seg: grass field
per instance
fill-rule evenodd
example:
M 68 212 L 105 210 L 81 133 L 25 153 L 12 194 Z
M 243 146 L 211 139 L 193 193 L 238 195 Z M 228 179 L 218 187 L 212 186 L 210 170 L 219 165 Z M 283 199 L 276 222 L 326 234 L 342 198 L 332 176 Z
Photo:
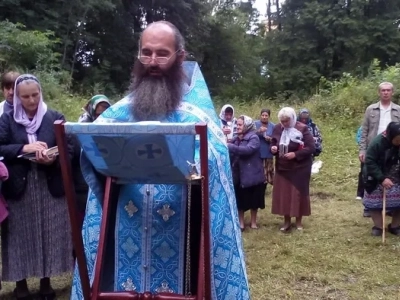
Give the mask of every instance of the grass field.
M 252 299 L 275 300 L 281 299 L 310 300 L 335 299 L 340 300 L 375 300 L 380 299 L 389 300 L 400 299 L 400 239 L 389 234 L 385 245 L 380 244 L 382 239 L 370 236 L 371 220 L 362 217 L 362 203 L 354 199 L 359 167 L 355 142 L 355 128 L 344 130 L 337 128 L 334 122 L 319 122 L 324 138 L 324 152 L 320 158 L 324 163 L 320 173 L 312 176 L 312 215 L 304 220 L 304 231 L 285 234 L 279 233 L 280 218 L 270 214 L 271 200 L 270 187 L 266 198 L 267 208 L 259 213 L 259 230 L 252 230 L 247 228 L 243 235 L 247 264 L 247 271 L 251 288 Z M 67 276 L 62 278 L 55 278 L 53 282 L 60 299 L 68 299 L 71 277 Z M 0 299 L 12 299 L 11 294 L 14 287 L 14 283 L 4 283 Z M 39 285 L 38 279 L 30 280 L 32 290 L 38 289 Z

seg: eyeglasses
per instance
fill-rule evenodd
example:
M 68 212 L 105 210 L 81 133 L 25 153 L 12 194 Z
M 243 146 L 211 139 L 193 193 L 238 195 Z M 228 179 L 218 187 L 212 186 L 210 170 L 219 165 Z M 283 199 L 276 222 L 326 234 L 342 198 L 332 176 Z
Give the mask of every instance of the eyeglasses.
M 166 64 L 167 64 L 170 59 L 177 53 L 182 50 L 180 49 L 168 57 L 161 57 L 155 56 L 157 57 L 139 55 L 138 58 L 141 63 L 146 65 L 151 63 L 153 59 L 156 63 L 161 65 Z
M 17 85 L 24 81 L 28 80 L 32 80 L 38 83 L 40 82 L 37 80 L 38 79 L 32 76 L 25 76 L 23 77 L 19 77 L 16 82 L 15 84 Z

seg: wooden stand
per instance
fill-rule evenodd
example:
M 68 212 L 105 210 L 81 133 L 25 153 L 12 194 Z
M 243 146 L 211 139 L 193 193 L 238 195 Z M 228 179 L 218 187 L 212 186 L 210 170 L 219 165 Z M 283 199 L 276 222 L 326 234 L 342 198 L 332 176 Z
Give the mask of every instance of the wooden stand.
M 164 300 L 181 300 L 188 299 L 190 300 L 211 299 L 211 262 L 209 190 L 207 125 L 205 123 L 195 124 L 196 132 L 200 137 L 200 161 L 201 171 L 202 206 L 200 247 L 199 252 L 197 292 L 195 295 L 184 295 L 167 293 L 153 294 L 149 292 L 141 293 L 133 292 L 104 292 L 100 291 L 100 284 L 104 262 L 105 245 L 107 233 L 111 228 L 109 222 L 110 216 L 115 213 L 115 196 L 118 195 L 119 189 L 112 178 L 107 177 L 105 185 L 105 192 L 103 202 L 103 210 L 100 234 L 99 245 L 94 273 L 93 287 L 91 289 L 88 273 L 82 237 L 77 216 L 77 205 L 74 184 L 72 178 L 72 169 L 68 153 L 67 135 L 66 135 L 63 121 L 57 121 L 54 123 L 64 186 L 66 194 L 71 225 L 73 243 L 76 255 L 83 294 L 85 300 L 92 299 L 113 300 L 124 299 L 147 300 L 153 299 Z

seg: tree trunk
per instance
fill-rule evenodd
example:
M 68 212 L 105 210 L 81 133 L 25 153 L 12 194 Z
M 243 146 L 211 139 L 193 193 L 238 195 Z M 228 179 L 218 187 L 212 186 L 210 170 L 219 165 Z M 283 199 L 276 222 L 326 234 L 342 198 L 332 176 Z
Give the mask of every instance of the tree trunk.
M 272 31 L 271 30 L 272 25 L 271 14 L 271 0 L 268 0 L 267 7 L 267 11 L 268 27 L 268 32 Z
M 276 0 L 276 6 L 277 12 L 276 12 L 277 14 L 278 28 L 279 31 L 282 31 L 282 27 L 280 15 L 280 6 L 279 1 L 281 0 Z

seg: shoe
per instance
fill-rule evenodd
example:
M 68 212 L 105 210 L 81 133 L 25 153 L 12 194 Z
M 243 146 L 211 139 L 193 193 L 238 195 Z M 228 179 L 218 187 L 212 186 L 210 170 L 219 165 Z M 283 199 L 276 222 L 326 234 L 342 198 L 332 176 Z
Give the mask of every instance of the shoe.
M 43 300 L 52 300 L 56 299 L 56 295 L 54 290 L 53 292 L 47 293 L 46 294 L 39 292 L 40 299 Z
M 15 299 L 20 300 L 32 300 L 33 298 L 31 294 L 25 295 L 27 296 L 19 297 L 18 296 L 16 287 L 13 292 Z
M 389 224 L 388 227 L 388 231 L 392 234 L 398 236 L 400 236 L 400 226 L 393 228 L 392 229 L 391 224 Z
M 286 227 L 284 224 L 280 229 L 280 231 L 286 233 L 290 231 L 292 226 L 291 227 L 291 223 L 290 225 Z
M 42 290 L 43 289 L 39 289 L 39 296 L 41 300 L 52 300 L 56 299 L 56 294 L 54 290 L 51 286 L 50 286 L 46 288 Z
M 357 195 L 356 200 L 362 200 L 362 197 L 358 196 Z
M 372 236 L 382 236 L 383 229 L 382 231 L 382 229 L 375 226 L 373 227 L 372 228 L 372 233 L 371 231 Z

